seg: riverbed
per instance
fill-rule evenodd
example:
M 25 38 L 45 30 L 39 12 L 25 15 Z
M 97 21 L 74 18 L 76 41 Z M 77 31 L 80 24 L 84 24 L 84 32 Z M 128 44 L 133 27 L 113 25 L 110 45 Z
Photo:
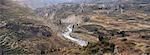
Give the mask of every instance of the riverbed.
M 88 44 L 88 42 L 84 40 L 71 37 L 70 33 L 71 34 L 73 30 L 73 25 L 69 25 L 68 24 L 67 29 L 69 31 L 62 33 L 63 36 L 71 41 L 76 43 L 81 46 L 87 46 Z

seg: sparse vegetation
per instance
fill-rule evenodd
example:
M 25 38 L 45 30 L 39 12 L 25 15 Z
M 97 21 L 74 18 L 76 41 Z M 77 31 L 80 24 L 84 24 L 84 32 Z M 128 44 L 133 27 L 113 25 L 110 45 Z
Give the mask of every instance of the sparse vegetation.
M 38 8 L 34 10 L 26 6 L 24 6 L 20 5 L 13 1 L 9 0 L 0 0 L 0 55 L 7 55 L 14 54 L 12 55 L 23 54 L 32 54 L 39 55 L 37 54 L 64 55 L 116 55 L 133 55 L 146 54 L 148 55 L 150 52 L 150 43 L 149 45 L 150 39 L 150 27 L 149 22 L 150 18 L 149 14 L 149 6 L 150 2 L 147 0 L 126 0 L 128 1 L 121 0 L 114 2 L 108 2 L 100 3 L 95 1 L 97 0 L 93 0 L 89 1 L 92 3 L 81 3 L 83 4 L 77 3 L 60 3 Z M 87 46 L 80 46 L 76 44 L 77 43 L 62 37 L 64 36 L 60 33 L 63 33 L 67 31 L 66 28 L 68 25 L 73 25 L 73 29 L 72 33 L 68 34 L 72 37 L 77 38 L 80 40 L 87 41 L 89 42 Z

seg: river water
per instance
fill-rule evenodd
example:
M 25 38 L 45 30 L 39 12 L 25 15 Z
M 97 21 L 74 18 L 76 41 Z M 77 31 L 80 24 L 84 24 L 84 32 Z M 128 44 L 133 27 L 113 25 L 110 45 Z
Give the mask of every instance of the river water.
M 67 27 L 68 31 L 64 33 L 61 34 L 64 36 L 64 37 L 72 41 L 73 42 L 74 42 L 80 45 L 81 46 L 87 46 L 88 44 L 88 42 L 80 39 L 78 39 L 71 37 L 70 32 L 71 34 L 73 30 L 72 26 L 74 25 L 70 25 Z

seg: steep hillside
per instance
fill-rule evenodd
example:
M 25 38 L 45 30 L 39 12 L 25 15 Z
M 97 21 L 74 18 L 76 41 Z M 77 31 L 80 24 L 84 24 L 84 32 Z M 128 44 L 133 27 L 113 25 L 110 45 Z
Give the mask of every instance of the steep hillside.
M 54 4 L 50 4 L 49 6 L 38 8 L 34 10 L 33 10 L 26 6 L 22 6 L 17 3 L 10 0 L 0 0 L 0 51 L 1 55 L 20 54 L 31 54 L 36 55 L 40 54 L 55 55 L 149 55 L 150 53 L 150 17 L 149 0 L 95 0 L 83 0 L 81 1 L 86 3 L 80 3 L 81 0 L 80 0 L 69 2 Z M 36 0 L 32 0 L 33 3 Z M 37 3 L 39 6 L 40 4 Z M 104 1 L 102 2 L 99 1 Z
M 51 54 L 55 53 L 60 50 L 60 49 L 65 47 L 69 47 L 70 44 L 56 35 L 56 32 L 52 32 L 54 31 L 49 27 L 45 25 L 44 24 L 43 22 L 38 20 L 36 16 L 32 11 L 32 10 L 26 7 L 22 7 L 19 5 L 18 5 L 15 3 L 8 0 L 0 0 L 1 4 L 0 2 L 0 53 L 5 55 L 10 54 L 42 54 L 51 53 Z

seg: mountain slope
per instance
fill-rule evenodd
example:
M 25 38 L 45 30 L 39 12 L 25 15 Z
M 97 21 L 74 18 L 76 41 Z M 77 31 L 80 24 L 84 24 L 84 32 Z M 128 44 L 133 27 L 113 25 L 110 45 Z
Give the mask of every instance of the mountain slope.
M 73 31 L 70 35 L 75 38 L 77 38 L 85 40 L 89 42 L 88 46 L 84 47 L 81 47 L 81 49 L 75 48 L 68 48 L 65 50 L 64 51 L 65 54 L 70 54 L 77 53 L 80 55 L 89 55 L 93 54 L 101 55 L 103 54 L 110 55 L 114 54 L 119 55 L 119 54 L 124 55 L 132 55 L 149 54 L 149 49 L 150 51 L 149 44 L 150 26 L 150 22 L 148 21 L 150 16 L 149 11 L 145 11 L 150 9 L 148 8 L 150 3 L 148 2 L 143 1 L 139 0 L 120 0 L 120 2 L 116 3 L 94 3 L 90 4 L 86 3 L 85 4 L 67 3 L 61 3 L 52 5 L 37 9 L 36 12 L 38 15 L 53 21 L 52 23 L 54 23 L 58 28 L 60 33 L 61 32 L 66 32 L 63 30 L 67 28 L 61 28 L 63 27 L 67 27 L 70 25 L 74 25 Z M 53 17 L 52 19 L 50 18 Z
M 6 55 L 13 54 L 33 54 L 38 55 L 38 54 L 59 55 L 136 55 L 149 54 L 150 50 L 150 43 L 149 45 L 150 39 L 150 33 L 150 25 L 149 6 L 149 2 L 145 3 L 146 0 L 143 1 L 139 0 L 124 0 L 118 3 L 109 2 L 107 3 L 98 3 L 94 1 L 100 1 L 98 0 L 89 0 L 87 1 L 83 0 L 86 2 L 91 2 L 93 3 L 88 3 L 82 4 L 78 3 L 80 1 L 73 1 L 77 3 L 61 3 L 55 4 L 48 6 L 39 8 L 35 10 L 33 10 L 27 7 L 23 7 L 9 0 L 0 0 L 0 53 Z M 77 44 L 81 42 L 79 41 L 72 41 L 71 39 L 81 40 L 85 41 L 89 41 L 88 42 L 86 46 L 81 46 Z M 64 38 L 69 35 L 69 38 Z M 109 0 L 104 0 L 107 1 L 111 1 Z M 66 33 L 66 35 L 62 35 Z
M 21 7 L 21 6 L 14 3 L 8 0 L 0 0 L 1 3 L 0 4 L 1 8 L 0 6 L 0 46 L 1 54 L 38 54 L 55 53 L 61 49 L 59 48 L 68 47 L 69 45 L 69 43 L 64 40 L 63 41 L 60 37 L 56 36 L 56 33 L 52 31 L 51 27 L 50 27 L 43 25 L 44 23 L 38 20 L 36 20 L 36 17 L 29 8 Z

